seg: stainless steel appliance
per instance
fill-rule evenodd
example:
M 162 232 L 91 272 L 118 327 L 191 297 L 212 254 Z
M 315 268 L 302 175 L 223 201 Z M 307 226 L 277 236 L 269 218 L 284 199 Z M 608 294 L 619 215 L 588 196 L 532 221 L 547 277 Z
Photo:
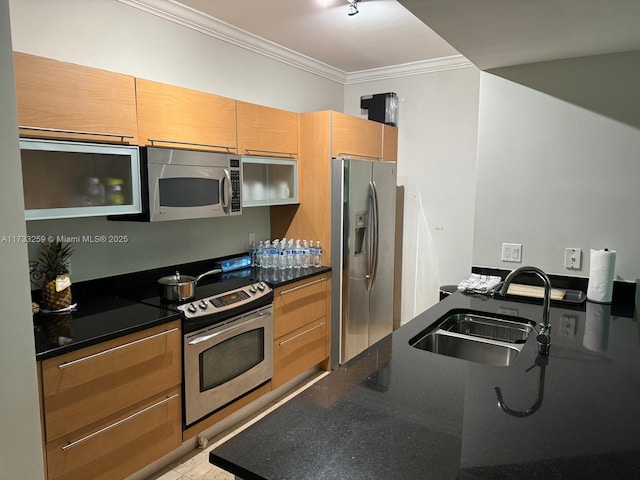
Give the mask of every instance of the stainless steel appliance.
M 242 176 L 240 155 L 149 147 L 142 150 L 144 163 L 147 169 L 148 189 L 147 208 L 149 221 L 175 220 L 236 215 L 241 215 L 241 194 Z
M 184 302 L 168 303 L 159 295 L 147 296 L 143 293 L 135 299 L 148 304 L 183 313 L 183 351 L 184 427 L 186 428 L 269 381 L 273 374 L 273 290 L 263 282 L 257 282 L 250 276 L 251 269 L 219 275 L 212 283 L 198 285 L 195 298 Z
M 331 209 L 332 243 L 332 337 L 341 339 L 332 343 L 332 358 L 344 363 L 393 331 L 394 246 L 395 234 L 396 163 L 342 158 L 332 159 Z

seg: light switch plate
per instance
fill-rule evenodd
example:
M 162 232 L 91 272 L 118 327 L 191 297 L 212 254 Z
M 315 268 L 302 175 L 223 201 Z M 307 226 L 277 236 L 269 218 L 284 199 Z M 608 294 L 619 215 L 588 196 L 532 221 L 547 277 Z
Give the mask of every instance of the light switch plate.
M 522 244 L 508 243 L 502 243 L 502 249 L 501 260 L 507 262 L 522 263 Z

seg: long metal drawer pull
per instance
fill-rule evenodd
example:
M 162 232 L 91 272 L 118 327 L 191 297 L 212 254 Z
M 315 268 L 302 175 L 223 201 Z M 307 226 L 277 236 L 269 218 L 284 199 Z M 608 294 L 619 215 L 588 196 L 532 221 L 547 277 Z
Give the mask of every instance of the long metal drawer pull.
M 175 394 L 162 400 L 131 415 L 105 427 L 75 441 L 69 443 L 63 446 L 61 450 L 65 451 L 89 440 L 101 434 L 135 418 L 145 413 L 174 399 L 179 396 L 179 394 Z
M 165 143 L 170 143 L 184 145 L 198 146 L 216 148 L 223 149 L 227 150 L 227 152 L 231 153 L 231 150 L 236 150 L 236 146 L 215 145 L 213 144 L 199 143 L 182 141 L 165 139 L 156 139 L 148 138 L 148 141 L 153 145 L 154 142 Z
M 379 160 L 383 160 L 383 156 L 364 155 L 366 154 L 351 153 L 343 152 L 342 153 L 338 153 L 338 157 L 342 157 L 349 158 L 353 156 L 355 157 L 368 158 Z
M 259 153 L 269 153 L 276 154 L 287 155 L 291 157 L 295 157 L 297 154 L 297 152 L 293 152 L 277 151 L 268 150 L 252 149 L 246 148 L 245 150 L 247 154 L 251 154 L 252 152 Z
M 250 318 L 242 319 L 242 323 L 238 325 L 232 326 L 223 330 L 207 335 L 195 338 L 195 339 L 188 342 L 188 345 L 194 345 L 211 339 L 222 334 L 224 334 L 239 328 L 246 326 L 246 322 L 270 315 L 270 313 L 266 313 L 262 312 Z
M 55 133 L 63 133 L 84 135 L 101 136 L 114 137 L 118 137 L 123 139 L 128 138 L 134 138 L 134 135 L 129 135 L 113 133 L 99 132 L 76 130 L 62 129 L 43 127 L 29 126 L 23 125 L 19 125 L 18 128 L 28 130 L 48 132 Z
M 121 345 L 84 357 L 79 359 L 64 363 L 59 366 L 60 370 L 82 362 L 87 361 L 94 358 L 99 357 L 112 352 L 149 340 L 180 330 L 177 327 L 172 329 L 162 332 L 146 337 Z
M 297 286 L 287 290 L 280 292 L 280 295 L 283 295 L 288 294 L 303 288 L 319 283 L 323 282 L 327 279 L 324 278 L 317 280 Z
M 280 344 L 278 345 L 282 346 L 287 343 L 292 341 L 299 337 L 307 334 L 313 331 L 326 325 L 326 322 L 322 322 L 322 323 L 315 326 L 288 339 L 278 343 Z

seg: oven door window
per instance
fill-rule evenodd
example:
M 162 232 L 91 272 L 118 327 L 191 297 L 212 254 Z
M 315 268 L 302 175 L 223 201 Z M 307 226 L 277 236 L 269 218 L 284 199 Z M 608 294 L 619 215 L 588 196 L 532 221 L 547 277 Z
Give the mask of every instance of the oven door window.
M 159 179 L 159 204 L 163 207 L 196 207 L 216 205 L 220 203 L 220 180 L 211 178 L 183 177 L 175 177 L 173 178 L 163 178 Z
M 250 370 L 265 360 L 264 340 L 265 333 L 264 328 L 257 328 L 233 337 L 215 345 L 200 353 L 200 391 L 203 392 L 212 389 L 229 381 Z

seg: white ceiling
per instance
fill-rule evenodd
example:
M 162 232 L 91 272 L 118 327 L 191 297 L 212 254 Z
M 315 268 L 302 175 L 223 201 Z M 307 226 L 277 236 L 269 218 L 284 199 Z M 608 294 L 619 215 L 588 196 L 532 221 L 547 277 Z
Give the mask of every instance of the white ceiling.
M 359 14 L 348 16 L 348 0 L 179 0 L 181 4 L 246 31 L 347 73 L 457 55 L 457 51 L 395 0 L 361 0 L 358 4 Z
M 344 83 L 375 78 L 381 69 L 392 70 L 383 75 L 400 75 L 425 69 L 452 68 L 468 65 L 470 61 L 483 70 L 504 66 L 640 49 L 640 0 L 359 0 L 357 15 L 348 16 L 348 0 L 117 0 L 230 42 Z

